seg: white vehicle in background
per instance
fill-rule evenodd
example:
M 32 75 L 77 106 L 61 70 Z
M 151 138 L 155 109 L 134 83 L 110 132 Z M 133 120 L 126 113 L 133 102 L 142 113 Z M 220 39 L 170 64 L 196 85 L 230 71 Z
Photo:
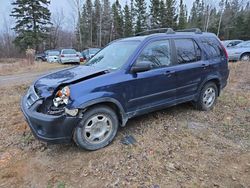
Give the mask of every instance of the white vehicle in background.
M 45 52 L 46 56 L 46 61 L 49 63 L 55 63 L 59 62 L 59 58 L 60 52 L 59 50 L 48 50 Z
M 80 64 L 80 57 L 76 50 L 72 49 L 63 49 L 60 51 L 59 62 L 60 63 L 64 64 L 67 63 L 75 63 Z

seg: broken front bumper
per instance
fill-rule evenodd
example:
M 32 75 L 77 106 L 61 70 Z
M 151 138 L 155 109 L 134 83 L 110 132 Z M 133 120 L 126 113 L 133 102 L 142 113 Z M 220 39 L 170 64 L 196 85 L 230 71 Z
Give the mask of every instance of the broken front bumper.
M 73 132 L 75 127 L 80 121 L 81 120 L 77 117 L 72 117 L 68 116 L 65 114 L 57 116 L 49 115 L 37 112 L 38 107 L 41 105 L 43 101 L 39 99 L 33 102 L 33 104 L 30 104 L 29 97 L 30 95 L 28 91 L 27 95 L 24 96 L 21 101 L 21 108 L 24 115 L 34 135 L 34 136 L 43 141 L 53 143 L 66 143 L 71 141 L 72 139 Z

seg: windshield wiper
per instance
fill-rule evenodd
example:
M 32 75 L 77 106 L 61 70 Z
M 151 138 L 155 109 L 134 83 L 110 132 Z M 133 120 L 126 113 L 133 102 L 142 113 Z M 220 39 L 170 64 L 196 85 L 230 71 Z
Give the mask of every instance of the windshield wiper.
M 97 57 L 93 59 L 88 63 L 85 65 L 93 65 L 101 61 L 104 57 L 105 56 L 100 56 L 98 57 Z

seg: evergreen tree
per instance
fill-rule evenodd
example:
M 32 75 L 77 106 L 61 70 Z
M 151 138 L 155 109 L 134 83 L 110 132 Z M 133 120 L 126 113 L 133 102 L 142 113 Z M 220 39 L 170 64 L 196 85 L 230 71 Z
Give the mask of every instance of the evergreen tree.
M 196 26 L 198 28 L 203 29 L 205 25 L 205 13 L 204 0 L 196 0 L 197 4 L 197 14 L 198 14 Z
M 170 28 L 176 29 L 177 25 L 178 14 L 177 16 L 176 14 L 176 1 L 174 0 L 166 0 L 166 26 Z
M 230 39 L 232 28 L 233 22 L 234 16 L 233 18 L 234 12 L 234 10 L 233 10 L 231 5 L 229 1 L 227 0 L 226 0 L 225 5 L 225 9 L 224 11 L 222 20 L 223 26 L 221 26 L 222 30 L 222 31 L 224 34 L 224 38 L 226 39 Z
M 102 21 L 103 19 L 102 24 L 102 46 L 106 45 L 107 44 L 111 41 L 112 37 L 111 32 L 112 34 L 112 22 L 111 11 L 112 13 L 111 9 L 110 2 L 109 0 L 103 0 L 103 4 Z
M 76 32 L 77 41 L 78 49 L 84 48 L 83 49 L 88 47 L 89 34 L 88 27 L 88 23 L 86 21 L 87 15 L 88 17 L 87 11 L 86 4 L 84 4 L 82 10 L 81 15 L 78 21 Z M 81 38 L 82 42 L 80 42 L 80 36 L 79 31 L 81 31 L 81 36 L 82 36 Z M 78 28 L 80 27 L 81 29 L 79 30 Z M 83 46 L 79 45 L 82 44 Z
M 190 14 L 189 22 L 189 26 L 192 27 L 203 29 L 205 26 L 205 16 L 204 11 L 205 13 L 204 1 L 202 0 L 195 0 L 195 2 L 193 4 Z
M 134 0 L 130 0 L 130 8 L 131 14 L 132 26 L 133 34 L 135 30 L 134 26 L 135 28 L 136 20 L 136 15 L 134 5 Z
M 123 37 L 123 17 L 120 2 L 119 4 L 119 0 L 115 0 L 117 1 L 112 5 L 113 21 L 113 38 L 111 39 L 115 39 Z
M 245 32 L 244 29 L 245 25 L 244 24 L 245 15 L 244 17 L 245 14 L 243 8 L 235 15 L 235 17 L 233 21 L 234 22 L 233 27 L 232 34 L 231 32 L 232 36 L 231 37 L 235 39 L 236 38 L 238 38 L 238 36 L 242 36 L 243 37 Z M 246 24 L 249 25 L 250 23 Z
M 15 0 L 12 4 L 14 7 L 11 13 L 11 17 L 12 15 L 16 20 L 16 24 L 14 28 L 12 28 L 16 31 L 17 36 L 14 42 L 18 46 L 23 50 L 27 49 L 28 47 L 33 48 L 36 50 L 40 49 L 39 48 L 39 44 L 40 44 L 48 37 L 47 33 L 49 29 L 50 24 L 50 18 L 51 14 L 48 8 L 49 3 L 51 2 L 48 0 L 34 0 L 30 1 L 26 0 Z
M 150 17 L 151 17 L 150 21 L 150 25 L 151 29 L 159 28 L 160 26 L 160 1 L 158 0 L 150 0 Z
M 191 27 L 195 27 L 197 22 L 197 10 L 196 3 L 194 2 L 191 9 L 189 20 L 188 23 L 189 21 L 189 26 Z
M 245 8 L 245 11 L 250 11 L 250 2 L 247 2 L 247 4 Z
M 100 40 L 101 24 L 102 18 L 101 20 L 102 9 L 101 5 L 100 0 L 96 0 L 94 1 L 93 20 L 93 42 L 94 46 L 100 46 Z
M 186 26 L 187 21 L 185 20 L 187 19 L 186 16 L 185 7 L 183 3 L 183 0 L 180 0 L 179 11 L 179 16 L 178 25 L 178 29 L 184 29 Z
M 93 46 L 93 5 L 91 0 L 86 0 L 86 17 L 84 19 L 87 25 L 87 32 L 88 32 L 87 36 L 88 40 L 84 42 L 87 43 L 88 46 L 91 47 Z
M 220 16 L 221 16 L 219 11 L 217 12 L 216 8 L 213 8 L 210 12 L 210 17 L 208 27 L 208 31 L 213 33 L 217 34 L 220 20 Z
M 167 16 L 166 12 L 167 14 L 166 8 L 166 4 L 165 6 L 164 0 L 162 0 L 160 1 L 159 14 L 159 20 L 160 24 L 159 24 L 161 28 L 169 27 L 167 25 Z
M 133 11 L 129 10 L 129 6 L 126 4 L 124 8 L 124 37 L 128 37 L 133 35 L 133 27 L 132 16 L 132 12 Z
M 146 30 L 147 28 L 147 17 L 146 10 L 147 8 L 145 0 L 135 0 L 135 14 L 136 18 L 135 33 L 138 33 Z
M 250 38 L 250 23 L 249 25 L 250 21 L 250 2 L 248 2 L 245 9 L 244 20 L 244 25 L 243 23 L 244 29 L 243 27 L 244 33 L 244 34 L 242 38 L 242 39 L 247 40 L 249 40 Z

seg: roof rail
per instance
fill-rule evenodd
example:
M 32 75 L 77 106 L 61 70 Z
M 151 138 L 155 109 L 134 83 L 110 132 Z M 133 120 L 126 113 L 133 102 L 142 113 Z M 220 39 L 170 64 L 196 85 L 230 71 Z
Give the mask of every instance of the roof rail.
M 177 32 L 194 32 L 196 34 L 202 34 L 202 31 L 198 28 L 189 28 L 191 29 L 187 29 L 177 30 Z
M 152 34 L 157 33 L 164 33 L 169 34 L 173 34 L 176 32 L 171 28 L 160 28 L 158 29 L 154 29 L 141 32 L 135 34 L 135 36 L 140 36 Z

